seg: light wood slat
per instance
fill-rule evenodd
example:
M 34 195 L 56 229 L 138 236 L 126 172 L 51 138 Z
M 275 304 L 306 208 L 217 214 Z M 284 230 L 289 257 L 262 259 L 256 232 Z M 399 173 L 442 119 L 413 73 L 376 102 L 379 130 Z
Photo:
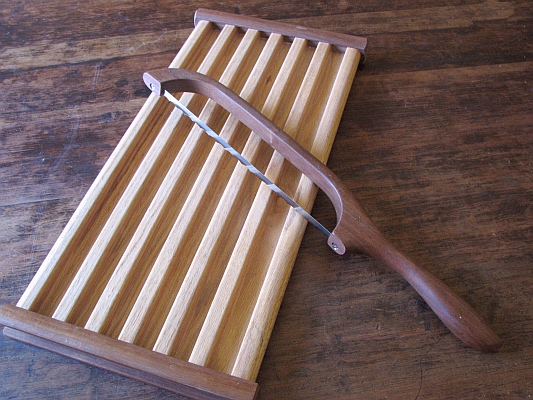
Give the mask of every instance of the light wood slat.
M 321 162 L 326 163 L 333 145 L 338 127 L 340 123 L 344 109 L 351 87 L 354 78 L 362 55 L 358 50 L 351 48 L 347 48 L 343 56 L 338 73 L 332 86 L 331 93 L 329 97 L 317 130 L 319 132 L 326 132 L 327 134 L 317 136 L 313 142 L 313 148 L 310 150 Z M 302 177 L 309 180 L 306 176 Z
M 200 281 L 207 279 L 212 280 L 214 276 L 220 275 L 219 271 L 213 271 L 208 258 L 200 257 L 196 254 L 185 277 L 185 281 L 179 291 L 153 350 L 168 354 L 171 350 L 176 336 L 183 327 L 185 315 L 190 315 L 192 298 L 198 295 Z M 245 98 L 250 104 L 260 108 L 265 99 L 271 84 L 269 76 L 278 70 L 284 57 L 284 48 L 288 47 L 280 35 L 271 35 L 248 80 L 241 93 L 241 97 Z M 201 198 L 213 205 L 217 203 L 226 187 L 228 175 L 235 168 L 236 160 L 232 157 L 228 157 L 222 147 L 217 145 L 212 149 L 213 160 L 207 162 L 198 180 L 199 186 L 191 192 L 192 202 L 188 202 L 191 208 L 189 212 L 193 213 L 195 208 L 199 208 Z M 231 116 L 227 123 L 221 131 L 221 135 L 238 149 L 243 148 L 250 131 L 241 124 L 235 117 Z M 191 326 L 194 322 L 187 324 L 187 337 L 181 339 L 176 356 L 181 357 L 188 352 L 187 339 L 194 337 L 194 330 Z M 215 247 L 205 243 L 205 236 L 196 248 L 200 255 L 210 251 Z M 212 237 L 214 232 L 220 232 L 217 227 L 223 224 L 214 227 L 211 220 L 205 231 L 205 235 Z M 202 306 L 194 306 L 194 320 L 202 320 Z M 220 270 L 224 267 L 223 258 L 217 253 L 216 269 Z M 204 299 L 209 296 L 205 280 L 200 289 Z M 233 229 L 237 230 L 238 224 L 234 224 Z M 200 205 L 201 209 L 210 207 Z M 211 182 L 215 178 L 220 182 Z
M 143 160 L 99 234 L 91 249 L 85 258 L 77 273 L 53 314 L 53 318 L 74 323 L 83 323 L 84 316 L 78 313 L 88 314 L 96 301 L 95 296 L 102 292 L 98 289 L 103 286 L 116 264 L 135 228 L 149 204 L 150 199 L 154 194 L 155 189 L 161 181 L 171 161 L 166 155 L 161 153 L 166 141 L 156 141 L 147 156 Z M 214 47 L 219 54 L 223 55 L 231 49 L 232 41 L 238 33 L 236 28 L 229 27 L 221 33 L 222 40 L 216 40 Z M 77 308 L 79 313 L 74 312 L 77 304 L 81 306 Z
M 131 342 L 134 341 L 151 307 L 159 288 L 163 284 L 170 287 L 179 286 L 184 271 L 179 270 L 169 274 L 169 268 L 174 265 L 172 258 L 167 256 L 177 250 L 184 239 L 191 240 L 197 232 L 190 225 L 192 217 L 200 211 L 208 214 L 206 210 L 199 210 L 195 194 L 198 190 L 198 184 L 204 184 L 198 177 L 198 169 L 203 165 L 212 163 L 209 158 L 205 162 L 199 162 L 192 154 L 182 154 L 176 159 L 172 173 L 169 173 L 162 187 L 169 187 L 160 191 L 161 195 L 156 203 L 155 211 L 158 207 L 157 203 L 168 202 L 167 195 L 168 191 L 183 192 L 183 196 L 190 196 L 178 202 L 185 203 L 176 220 L 170 223 L 168 237 L 163 245 L 146 281 L 120 334 L 119 339 Z M 232 58 L 220 79 L 224 84 L 237 90 L 244 84 L 243 80 L 248 76 L 262 46 L 259 32 L 250 30 L 241 41 L 239 48 Z M 220 124 L 224 119 L 220 113 L 220 107 L 210 100 L 199 117 L 215 127 L 212 123 Z M 195 126 L 189 135 L 195 138 L 196 142 L 186 147 L 191 148 L 197 147 L 207 152 L 215 143 L 200 129 Z M 188 190 L 183 190 L 183 185 L 178 183 L 184 179 L 188 179 L 193 187 Z M 186 258 L 181 258 L 178 265 L 187 265 Z M 150 323 L 150 334 L 155 335 L 153 323 Z M 190 243 L 185 242 L 182 247 L 191 249 Z M 150 346 L 145 341 L 141 340 L 145 346 Z M 150 317 L 154 317 L 154 313 L 150 313 Z M 175 196 L 170 201 L 176 201 Z M 155 338 L 147 340 L 153 342 Z M 166 281 L 165 277 L 173 283 Z M 157 236 L 160 232 L 154 232 Z
M 217 271 L 225 267 L 224 254 L 229 251 L 224 247 L 231 248 L 232 241 L 229 236 L 236 233 L 240 226 L 235 215 L 236 210 L 245 207 L 245 200 L 241 197 L 237 199 L 235 193 L 228 195 L 229 188 L 236 189 L 239 185 L 247 187 L 242 183 L 251 178 L 255 182 L 256 178 L 248 174 L 246 169 L 239 171 L 245 174 L 235 175 L 239 166 L 232 176 L 224 195 L 221 198 L 214 216 L 199 247 L 198 251 L 190 268 L 194 270 L 202 269 L 207 262 L 212 270 Z M 167 319 L 172 327 L 172 321 L 176 321 L 176 309 L 186 312 L 189 321 L 180 325 L 186 325 L 186 330 L 181 326 L 173 341 L 179 343 L 179 348 L 172 351 L 174 356 L 184 358 L 190 351 L 188 343 L 195 337 L 196 325 L 201 324 L 202 317 L 206 299 L 210 297 L 208 288 L 212 286 L 212 282 L 217 280 L 213 273 L 204 273 L 202 279 L 206 279 L 200 284 L 196 283 L 194 274 L 187 275 L 193 279 L 194 286 L 200 285 L 202 289 L 200 294 L 196 290 L 195 297 L 201 297 L 201 299 L 196 298 L 194 305 L 184 308 L 183 301 L 178 298 L 174 301 L 173 309 Z M 270 99 L 274 98 L 278 105 L 288 98 L 287 93 L 274 89 L 270 93 Z M 251 155 L 248 149 L 250 142 L 249 140 L 242 153 L 255 164 L 260 165 Z M 263 111 L 266 115 L 276 116 L 269 112 L 269 99 Z M 220 233 L 224 231 L 224 240 L 219 240 Z M 187 282 L 183 286 L 187 288 L 192 284 Z M 303 65 L 294 63 L 295 68 Z M 299 74 L 293 74 L 293 78 Z M 240 207 L 235 207 L 236 203 Z
M 269 195 L 260 195 L 262 187 L 268 190 L 265 185 L 261 185 L 247 220 L 240 234 L 239 240 L 229 262 L 223 277 L 189 360 L 191 362 L 201 365 L 212 365 L 216 369 L 220 368 L 224 370 L 227 366 L 221 365 L 230 362 L 231 356 L 223 351 L 232 351 L 217 345 L 218 354 L 210 360 L 211 355 L 223 321 L 230 305 L 233 296 L 245 297 L 242 292 L 235 294 L 235 290 L 244 266 L 250 256 L 250 252 L 256 251 L 260 252 L 268 247 L 267 237 L 263 237 L 252 250 L 252 246 L 258 234 L 269 225 L 271 221 L 266 221 L 258 208 L 258 204 L 263 204 L 264 199 L 270 199 Z M 329 45 L 319 44 L 288 119 L 284 128 L 289 135 L 297 135 L 299 126 L 304 123 L 304 119 L 312 117 L 305 112 L 310 101 L 310 95 L 321 81 L 321 72 L 327 65 L 328 57 L 331 53 Z M 277 157 L 275 152 L 267 170 L 267 176 L 276 182 L 278 167 L 284 159 Z M 246 308 L 244 299 L 241 307 Z M 269 220 L 274 215 L 268 215 Z M 236 323 L 241 323 L 245 321 L 238 321 Z
M 166 144 L 185 139 L 185 143 L 178 154 L 165 156 L 171 160 L 175 160 L 142 219 L 90 317 L 85 328 L 105 333 L 111 336 L 116 336 L 120 330 L 130 308 L 128 304 L 132 305 L 135 300 L 135 296 L 139 291 L 155 259 L 156 249 L 161 248 L 165 234 L 170 228 L 169 217 L 177 214 L 179 206 L 182 202 L 176 200 L 181 196 L 185 196 L 184 184 L 177 184 L 178 177 L 182 181 L 187 178 L 183 173 L 176 173 L 175 168 L 177 161 L 184 169 L 188 159 L 194 158 L 194 153 L 186 154 L 183 153 L 203 145 L 198 143 L 203 134 L 193 126 L 194 133 L 184 134 L 190 130 L 179 126 L 174 122 L 170 122 L 167 135 L 160 134 Z M 221 74 L 216 71 L 226 64 L 223 59 L 228 57 L 227 42 L 235 39 L 237 32 L 236 28 L 228 26 L 223 30 L 215 44 L 200 67 L 200 72 L 217 76 Z M 249 32 L 250 39 L 241 41 L 239 45 L 240 52 L 248 52 L 254 45 L 259 37 L 258 33 Z M 208 120 L 217 117 L 213 113 L 214 106 L 208 102 L 202 111 L 202 118 Z M 201 97 L 188 94 L 183 94 L 182 99 L 186 105 L 193 99 L 197 100 Z M 180 119 L 182 114 L 179 110 L 173 110 L 169 120 Z
M 104 223 L 120 193 L 135 170 L 135 163 L 147 150 L 151 132 L 159 130 L 163 123 L 160 116 L 170 109 L 168 104 L 155 96 L 150 96 L 111 155 L 109 159 L 80 203 L 70 220 L 20 299 L 17 305 L 46 315 L 51 315 L 69 283 L 95 238 L 95 233 Z M 210 23 L 199 23 L 184 45 L 184 50 L 175 58 L 174 64 L 189 68 L 194 67 L 196 60 L 205 49 L 198 43 L 210 44 L 213 30 Z
M 257 376 L 284 292 L 292 270 L 286 266 L 292 265 L 297 255 L 297 249 L 307 223 L 296 215 L 295 211 L 290 209 L 277 246 L 266 275 L 240 347 L 231 375 L 254 381 Z M 360 54 L 356 49 L 348 48 L 345 53 L 318 129 L 324 135 L 316 135 L 311 152 L 323 162 L 327 161 L 342 114 L 342 110 L 350 90 L 360 59 Z M 296 201 L 305 208 L 310 207 L 314 201 L 317 189 L 306 176 L 302 175 L 295 197 Z
M 233 290 L 238 296 L 232 295 L 226 314 L 221 321 L 219 331 L 213 345 L 213 350 L 206 364 L 210 368 L 220 369 L 231 372 L 232 368 L 231 358 L 223 353 L 219 354 L 219 349 L 239 347 L 243 341 L 245 327 L 241 332 L 231 328 L 238 321 L 246 320 L 253 310 L 246 310 L 247 305 L 242 307 L 239 297 L 249 298 L 248 304 L 253 304 L 252 294 L 259 292 L 259 287 L 250 288 L 251 283 L 262 285 L 266 276 L 257 277 L 258 273 L 264 274 L 267 266 L 278 255 L 271 250 L 267 254 L 270 259 L 262 259 L 263 256 L 255 254 L 260 246 L 281 246 L 290 249 L 285 260 L 274 260 L 283 264 L 283 268 L 290 270 L 294 259 L 291 255 L 295 256 L 306 225 L 299 214 L 287 216 L 287 211 L 292 210 L 275 196 L 263 185 L 260 189 L 264 192 L 257 195 L 258 200 L 264 197 L 264 203 L 258 202 L 258 214 L 262 220 L 258 226 L 254 239 L 250 241 L 249 260 L 244 261 L 249 265 L 244 267 Z M 313 100 L 304 111 L 306 117 L 302 119 L 297 131 L 297 140 L 309 147 L 309 143 L 301 137 L 302 134 L 312 139 L 317 136 L 333 134 L 323 131 L 318 125 L 318 119 L 324 108 L 324 103 L 330 90 L 331 78 L 336 72 L 339 61 L 339 53 L 334 53 L 331 60 L 324 64 L 323 70 L 319 72 L 321 76 L 317 79 L 321 82 L 313 89 L 307 85 L 309 96 Z M 275 174 L 273 168 L 270 172 L 289 183 L 297 183 L 300 172 L 289 164 L 285 163 Z M 287 224 L 293 217 L 299 225 L 299 231 L 291 232 L 295 235 L 283 235 Z M 294 184 L 284 188 L 289 193 L 295 193 Z M 265 237 L 273 237 L 277 242 L 263 243 Z M 309 209 L 312 201 L 306 202 L 299 198 L 301 204 Z M 259 262 L 265 265 L 259 272 L 255 265 Z M 277 229 L 265 228 L 269 225 L 275 225 Z M 279 237 L 283 237 L 284 243 L 279 242 Z M 257 229 L 252 228 L 250 234 Z M 239 349 L 235 348 L 235 354 Z

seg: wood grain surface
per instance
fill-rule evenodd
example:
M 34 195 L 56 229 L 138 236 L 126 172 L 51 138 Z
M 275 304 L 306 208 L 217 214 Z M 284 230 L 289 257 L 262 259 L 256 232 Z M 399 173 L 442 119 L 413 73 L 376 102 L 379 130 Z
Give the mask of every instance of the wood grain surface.
M 532 79 L 533 7 L 529 1 L 397 1 L 337 2 L 272 1 L 194 2 L 168 1 L 107 2 L 93 1 L 3 2 L 0 17 L 0 302 L 15 304 L 149 93 L 142 80 L 142 72 L 168 65 L 192 30 L 194 10 L 203 7 L 368 38 L 367 64 L 357 73 L 328 165 L 347 184 L 391 241 L 468 301 L 504 341 L 498 353 L 486 354 L 468 348 L 453 336 L 402 278 L 375 260 L 363 255 L 337 256 L 328 247 L 321 233 L 309 227 L 307 231 L 259 374 L 260 399 L 361 398 L 427 399 L 460 398 L 526 399 L 533 397 L 533 210 L 533 112 Z M 0 398 L 177 398 L 170 393 L 0 336 Z M 312 214 L 331 228 L 336 219 L 324 194 L 319 194 Z

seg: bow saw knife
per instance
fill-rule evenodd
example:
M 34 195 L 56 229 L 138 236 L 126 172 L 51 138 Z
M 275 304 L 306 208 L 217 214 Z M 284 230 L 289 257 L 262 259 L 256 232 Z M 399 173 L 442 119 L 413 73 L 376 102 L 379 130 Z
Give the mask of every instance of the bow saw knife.
M 349 190 L 333 172 L 271 121 L 234 92 L 214 79 L 194 71 L 172 68 L 167 68 L 146 72 L 143 77 L 145 83 L 155 94 L 165 97 L 262 181 L 308 221 L 326 235 L 328 244 L 336 253 L 341 255 L 348 251 L 357 251 L 365 253 L 385 263 L 402 276 L 421 296 L 453 334 L 471 347 L 485 351 L 495 351 L 501 344 L 500 339 L 475 311 L 445 284 L 426 270 L 418 266 L 405 255 L 394 247 L 375 225 L 366 212 Z M 199 94 L 210 98 L 236 117 L 303 173 L 327 195 L 335 208 L 337 219 L 337 225 L 331 233 L 319 222 L 222 138 L 178 100 L 173 93 L 188 92 Z

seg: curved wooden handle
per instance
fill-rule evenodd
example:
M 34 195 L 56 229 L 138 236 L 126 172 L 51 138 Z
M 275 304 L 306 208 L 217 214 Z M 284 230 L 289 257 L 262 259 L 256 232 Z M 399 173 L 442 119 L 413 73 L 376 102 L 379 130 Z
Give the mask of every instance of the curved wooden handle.
M 452 333 L 466 344 L 476 349 L 488 352 L 496 351 L 501 345 L 501 340 L 468 303 L 456 294 L 444 283 L 426 270 L 418 266 L 404 254 L 395 248 L 373 223 L 370 219 L 361 212 L 357 211 L 358 203 L 354 201 L 345 214 L 344 224 L 337 228 L 336 235 L 342 235 L 345 243 L 349 243 L 348 251 L 352 249 L 362 251 L 385 263 L 401 275 L 415 289 Z
M 167 68 L 146 72 L 143 77 L 146 84 L 155 94 L 162 95 L 166 92 L 192 92 L 211 98 L 244 123 L 310 179 L 329 197 L 335 208 L 337 216 L 337 225 L 328 239 L 329 246 L 340 255 L 348 251 L 361 251 L 373 256 L 388 265 L 405 278 L 422 297 L 451 331 L 466 344 L 474 348 L 485 351 L 495 351 L 501 344 L 500 339 L 473 309 L 463 300 L 451 291 L 449 287 L 427 271 L 417 266 L 389 242 L 377 228 L 351 192 L 334 173 L 292 138 L 239 96 L 223 85 L 211 78 L 193 71 Z

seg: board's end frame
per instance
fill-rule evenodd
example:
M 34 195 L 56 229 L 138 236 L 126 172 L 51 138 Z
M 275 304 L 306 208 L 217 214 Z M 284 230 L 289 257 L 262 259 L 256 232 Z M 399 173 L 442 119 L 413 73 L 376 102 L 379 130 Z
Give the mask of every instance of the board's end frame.
M 195 14 L 194 19 L 195 26 L 201 21 L 209 21 L 221 29 L 225 25 L 234 25 L 243 30 L 254 29 L 259 31 L 267 35 L 274 33 L 279 34 L 285 37 L 289 40 L 293 40 L 296 37 L 304 39 L 315 45 L 321 42 L 331 44 L 337 51 L 344 52 L 346 48 L 353 48 L 357 50 L 361 53 L 361 64 L 365 64 L 366 56 L 367 39 L 362 37 L 327 31 L 301 26 L 283 22 L 273 21 L 217 11 L 205 9 L 198 9 Z
M 9 304 L 1 304 L 0 309 L 0 324 L 5 326 L 3 332 L 5 336 L 115 373 L 195 399 L 244 399 L 251 400 L 256 399 L 259 387 L 256 383 L 184 361 L 94 332 Z
M 3 332 L 5 336 L 121 375 L 195 399 L 256 399 L 259 391 L 259 385 L 255 382 L 250 381 L 181 360 L 128 343 L 9 304 L 2 304 L 0 308 L 0 324 L 5 326 Z M 196 26 L 201 21 L 209 22 L 218 28 L 228 25 L 233 25 L 242 30 L 255 29 L 267 36 L 273 33 L 283 35 L 288 42 L 298 38 L 306 39 L 310 45 L 316 45 L 321 42 L 330 44 L 335 51 L 343 52 L 348 48 L 354 48 L 361 53 L 360 64 L 364 63 L 367 42 L 365 38 L 304 27 L 281 22 L 272 21 L 204 9 L 199 9 L 195 14 L 194 22 Z

